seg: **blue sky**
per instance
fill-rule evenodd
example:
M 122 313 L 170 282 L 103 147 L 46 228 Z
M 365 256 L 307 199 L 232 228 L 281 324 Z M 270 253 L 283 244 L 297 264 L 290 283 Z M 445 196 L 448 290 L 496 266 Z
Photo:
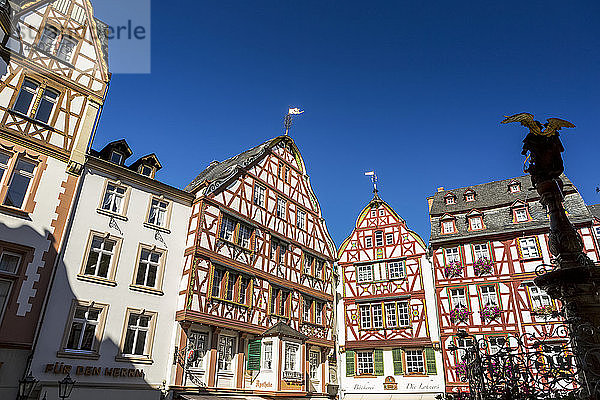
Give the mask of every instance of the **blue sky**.
M 600 23 L 600 3 L 596 1 L 505 1 L 501 2 L 431 1 L 243 1 L 177 1 L 152 1 L 152 73 L 143 75 L 114 74 L 94 147 L 125 136 L 137 156 L 155 151 L 165 167 L 156 177 L 177 187 L 183 187 L 213 160 L 222 160 L 282 133 L 282 118 L 289 105 L 307 110 L 295 123 L 291 134 L 300 148 L 331 234 L 338 246 L 351 231 L 359 211 L 372 198 L 371 184 L 363 172 L 377 170 L 381 196 L 404 217 L 411 229 L 429 239 L 427 199 L 438 187 L 455 188 L 522 174 L 523 159 L 520 153 L 524 127 L 499 125 L 502 116 L 528 110 L 541 120 L 558 116 L 574 122 L 578 128 L 563 131 L 566 171 L 589 204 L 599 203 L 597 167 L 597 121 L 600 102 Z

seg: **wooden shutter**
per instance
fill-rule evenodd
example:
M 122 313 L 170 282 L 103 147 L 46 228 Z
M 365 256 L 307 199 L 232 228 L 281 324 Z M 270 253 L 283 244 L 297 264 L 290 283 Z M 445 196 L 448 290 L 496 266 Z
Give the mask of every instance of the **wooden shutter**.
M 384 367 L 383 354 L 383 350 L 379 349 L 375 349 L 377 350 L 374 350 L 374 373 L 376 376 L 380 376 L 384 375 Z
M 354 376 L 355 374 L 355 352 L 350 350 L 346 350 L 345 354 L 346 356 L 346 376 Z
M 261 340 L 254 340 L 249 342 L 248 347 L 248 353 L 247 370 L 252 371 L 259 371 L 261 364 Z
M 403 375 L 404 373 L 404 368 L 402 356 L 402 349 L 397 348 L 392 350 L 393 357 L 394 371 L 394 375 Z
M 430 375 L 436 375 L 437 373 L 436 362 L 435 357 L 435 353 L 433 348 L 425 348 L 424 352 L 426 361 L 427 373 Z

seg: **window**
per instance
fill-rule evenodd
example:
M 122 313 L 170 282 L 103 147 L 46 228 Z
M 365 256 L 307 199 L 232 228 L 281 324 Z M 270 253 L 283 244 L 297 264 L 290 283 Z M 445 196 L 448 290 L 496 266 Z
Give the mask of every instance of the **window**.
M 421 350 L 405 350 L 406 362 L 406 370 L 408 374 L 425 374 L 425 369 L 423 353 Z
M 19 159 L 13 172 L 6 197 L 4 201 L 4 205 L 17 208 L 22 208 L 29 189 L 30 183 L 34 176 L 34 172 L 37 165 L 23 159 Z
M 277 217 L 281 218 L 285 218 L 286 214 L 286 210 L 287 202 L 286 200 L 282 198 L 278 198 L 277 201 L 277 210 L 276 208 Z
M 188 342 L 192 348 L 195 353 L 193 359 L 189 365 L 190 368 L 204 369 L 204 365 L 203 361 L 207 350 L 208 334 L 203 332 L 194 331 L 190 331 L 188 335 Z
M 493 355 L 497 353 L 503 348 L 506 341 L 505 337 L 501 336 L 489 336 L 487 342 L 488 340 L 488 346 L 489 352 L 492 356 Z
M 290 177 L 290 168 L 287 166 L 285 166 L 284 173 L 283 181 L 288 182 L 288 178 Z
M 452 289 L 449 289 L 452 308 L 467 308 L 467 301 L 464 288 L 456 288 Z
M 124 157 L 123 154 L 117 151 L 112 151 L 110 157 L 110 162 L 115 163 L 113 164 L 121 165 Z
M 219 298 L 220 298 L 221 294 L 221 287 L 223 279 L 225 275 L 225 271 L 220 269 L 214 269 L 213 273 L 212 288 L 212 297 Z
M 153 168 L 149 166 L 145 165 L 141 165 L 139 169 L 139 173 L 145 176 L 150 177 L 151 177 L 153 172 Z
M 480 289 L 481 293 L 481 297 L 482 303 L 484 307 L 489 306 L 498 306 L 499 304 L 495 286 L 481 286 Z
M 235 341 L 234 337 L 220 335 L 218 342 L 218 361 L 217 363 L 218 371 L 225 371 L 227 372 L 232 371 L 232 362 L 234 353 Z
M 397 318 L 397 314 L 396 303 L 387 303 L 385 304 L 386 326 L 389 328 L 394 328 L 398 326 Z
M 149 214 L 147 222 L 152 225 L 163 227 L 166 225 L 167 220 L 167 216 L 169 205 L 167 201 L 156 199 L 152 199 L 151 202 Z
M 600 238 L 600 226 L 596 226 L 595 229 L 596 236 L 599 240 Z M 1 179 L 1 175 L 0 177 Z
M 52 26 L 49 25 L 45 27 L 37 47 L 44 52 L 51 54 L 64 61 L 69 63 L 71 62 L 73 53 L 79 42 L 74 38 L 70 36 L 61 34 L 59 30 Z
M 123 355 L 128 355 L 149 356 L 149 347 L 148 345 L 149 341 L 150 323 L 153 316 L 134 313 L 130 313 L 128 317 L 127 327 L 123 350 Z
M 380 304 L 376 304 L 371 306 L 372 317 L 373 321 L 373 325 L 372 325 L 374 329 L 379 329 L 383 328 L 383 320 L 382 307 Z
M 369 374 L 371 375 L 374 374 L 374 361 L 373 352 L 357 352 L 357 369 L 358 375 Z
M 83 275 L 88 276 L 112 280 L 114 273 L 112 269 L 118 248 L 118 242 L 115 238 L 103 236 L 99 234 L 92 234 L 87 257 L 84 266 Z
M 4 280 L 0 280 L 0 324 L 2 321 L 3 317 L 8 301 L 12 284 L 12 282 L 10 281 Z
M 465 194 L 465 201 L 467 202 L 471 202 L 475 201 L 475 193 L 471 192 Z
M 102 201 L 101 208 L 103 210 L 119 214 L 123 212 L 127 188 L 113 183 L 108 182 L 106 188 L 105 193 Z
M 54 49 L 55 42 L 59 34 L 59 30 L 52 26 L 46 26 L 38 43 L 38 48 L 45 52 L 49 53 L 53 53 Z
M 357 268 L 357 281 L 360 283 L 373 281 L 373 266 L 371 265 L 358 265 Z
M 524 208 L 516 208 L 518 209 L 514 209 L 514 212 L 515 222 L 524 222 L 528 221 L 528 214 L 526 209 Z
M 377 211 L 374 209 L 373 208 L 370 212 L 370 217 L 374 218 L 375 217 L 377 216 Z
M 311 320 L 311 316 L 312 312 L 311 313 L 313 301 L 310 299 L 304 298 L 303 301 L 303 321 L 308 322 L 312 321 Z
M 538 247 L 536 237 L 530 238 L 523 238 L 519 239 L 519 245 L 521 252 L 522 258 L 525 259 L 537 258 L 539 255 Z
M 398 316 L 398 320 L 399 326 L 409 326 L 410 324 L 409 302 L 407 301 L 397 302 Z
M 263 208 L 265 207 L 266 193 L 266 188 L 263 186 L 259 184 L 255 184 L 254 191 L 254 204 L 258 206 Z
M 43 123 L 48 123 L 53 110 L 59 96 L 59 93 L 51 89 L 47 88 L 43 90 L 41 98 L 34 118 L 39 121 Z
M 361 326 L 362 329 L 371 329 L 371 306 L 369 305 L 362 305 L 358 308 L 360 308 L 360 312 Z
M 479 230 L 483 229 L 483 227 L 482 220 L 480 216 L 476 216 L 474 217 L 470 217 L 469 220 L 469 229 L 472 230 Z
M 379 247 L 383 246 L 383 232 L 381 231 L 376 231 L 375 234 L 375 246 L 378 247 Z
M 100 321 L 100 316 L 102 312 L 102 308 L 89 307 L 81 306 L 77 306 L 72 317 L 67 341 L 65 346 L 65 350 L 76 351 L 84 351 L 91 352 L 95 347 L 97 327 Z
M 285 344 L 284 371 L 295 372 L 299 371 L 299 365 L 298 358 L 299 346 L 298 344 L 286 342 Z
M 16 274 L 21 261 L 21 255 L 14 253 L 3 251 L 0 257 L 0 272 L 12 274 Z M 0 315 L 1 313 L 1 306 L 0 308 Z
M 250 277 L 242 275 L 236 272 L 224 269 L 216 266 L 213 271 L 213 275 L 211 297 L 216 299 L 229 301 L 239 305 L 248 306 L 250 305 L 252 298 L 252 286 Z
M 286 290 L 277 287 L 271 286 L 270 313 L 276 316 L 287 318 L 289 313 L 289 300 L 288 302 L 290 292 Z
M 28 79 L 25 79 L 22 84 L 18 97 L 13 106 L 13 110 L 14 110 L 22 114 L 29 115 L 30 109 L 32 105 L 33 101 L 37 96 L 37 92 L 39 88 L 39 84 L 38 83 Z
M 452 248 L 447 248 L 445 249 L 446 265 L 450 264 L 452 262 L 460 263 L 460 256 L 459 249 L 458 247 L 454 247 Z
M 304 254 L 303 265 L 303 270 L 304 274 L 308 275 L 312 275 L 312 269 L 314 262 L 314 257 L 311 255 L 305 252 Z
M 74 38 L 63 34 L 58 50 L 56 54 L 57 57 L 62 60 L 69 63 L 72 61 L 72 56 L 74 51 L 78 44 L 78 41 Z
M 386 236 L 386 245 L 392 245 L 394 241 L 394 237 L 393 233 L 387 233 Z
M 271 260 L 275 261 L 279 265 L 286 265 L 286 256 L 288 245 L 277 239 L 271 236 L 271 255 L 270 253 Z
M 11 157 L 10 155 L 3 152 L 0 152 L 0 182 L 1 182 L 5 172 L 8 168 L 9 160 L 10 162 Z
M 532 309 L 536 309 L 544 307 L 553 306 L 553 302 L 549 295 L 544 291 L 538 287 L 532 284 L 526 286 L 527 287 L 531 301 L 531 305 Z
M 252 239 L 254 231 L 254 228 L 227 215 L 223 214 L 222 216 L 220 230 L 220 238 L 231 243 L 234 243 L 246 249 L 250 250 L 252 247 Z
M 45 124 L 49 121 L 53 110 L 59 96 L 59 92 L 45 86 L 41 86 L 36 82 L 29 79 L 25 79 L 22 85 L 18 96 L 13 106 L 13 110 L 25 115 L 30 116 L 39 121 Z M 39 101 L 35 101 L 38 97 L 39 95 Z
M 447 221 L 443 221 L 442 224 L 442 231 L 444 234 L 448 234 L 456 232 L 455 231 L 455 224 L 454 220 L 451 220 Z
M 385 211 L 383 208 L 379 210 L 379 216 L 385 216 Z
M 467 350 L 472 348 L 474 344 L 473 339 L 471 338 L 461 338 L 455 337 L 456 345 L 458 348 L 456 351 L 456 356 L 459 362 L 461 361 L 465 361 L 466 360 Z
M 163 258 L 162 252 L 156 251 L 146 248 L 141 248 L 135 279 L 135 285 L 151 288 L 161 288 L 162 275 L 161 258 Z
M 367 248 L 371 248 L 372 246 L 372 237 L 370 236 L 366 236 L 365 239 L 365 247 Z
M 314 277 L 318 279 L 322 279 L 323 277 L 323 273 L 325 261 L 319 259 L 315 259 L 314 273 Z
M 320 353 L 316 351 L 309 351 L 309 371 L 310 379 L 315 380 L 320 380 L 318 375 L 320 364 Z
M 395 279 L 400 279 L 405 277 L 405 262 L 403 261 L 392 261 L 394 262 L 389 262 L 387 263 L 388 271 L 388 279 L 392 280 Z
M 323 317 L 324 303 L 320 302 L 316 302 L 315 305 L 316 305 L 315 312 L 315 323 L 319 325 L 322 325 L 323 323 Z
M 306 226 L 306 212 L 302 210 L 298 209 L 297 214 L 296 226 L 300 229 L 304 230 Z
M 318 301 L 314 301 L 311 299 L 303 296 L 303 308 L 302 321 L 307 323 L 311 323 L 319 325 L 323 325 L 323 315 L 325 303 Z
M 456 203 L 456 198 L 454 196 L 450 195 L 450 196 L 445 197 L 445 201 L 446 205 L 452 205 Z
M 510 185 L 509 184 L 509 189 L 511 193 L 517 193 L 521 191 L 521 187 L 519 183 L 514 183 Z
M 272 368 L 272 362 L 273 356 L 272 358 L 273 350 L 273 343 L 271 342 L 265 342 L 263 348 L 263 369 L 267 370 L 271 370 Z
M 487 244 L 477 244 L 473 245 L 474 256 L 474 260 L 476 261 L 480 259 L 484 259 L 489 260 L 490 256 Z

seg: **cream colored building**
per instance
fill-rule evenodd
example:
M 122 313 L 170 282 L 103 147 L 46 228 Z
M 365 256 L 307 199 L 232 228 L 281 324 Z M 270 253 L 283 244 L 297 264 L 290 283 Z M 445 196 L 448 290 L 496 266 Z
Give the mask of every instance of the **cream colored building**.
M 56 382 L 68 374 L 77 381 L 71 399 L 158 399 L 168 386 L 174 348 L 175 316 L 185 243 L 186 228 L 190 216 L 192 195 L 155 180 L 153 175 L 162 167 L 153 153 L 130 164 L 126 161 L 132 153 L 124 139 L 109 144 L 104 149 L 89 156 L 83 171 L 83 182 L 77 194 L 74 215 L 67 231 L 67 244 L 60 259 L 31 367 L 32 374 L 41 382 L 32 398 L 40 398 L 47 392 L 48 398 L 56 398 Z

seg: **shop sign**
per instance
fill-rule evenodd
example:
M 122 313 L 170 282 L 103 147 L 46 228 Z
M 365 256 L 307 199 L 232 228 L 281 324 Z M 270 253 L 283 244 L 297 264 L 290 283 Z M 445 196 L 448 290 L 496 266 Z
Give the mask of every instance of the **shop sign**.
M 46 364 L 44 371 L 46 373 L 63 375 L 68 374 L 72 374 L 78 376 L 106 376 L 130 378 L 144 378 L 144 369 L 128 368 L 116 368 L 97 366 L 70 365 L 62 362 L 56 362 L 53 364 Z
M 396 390 L 398 389 L 398 385 L 395 380 L 393 376 L 390 376 L 386 377 L 383 386 L 385 391 L 386 390 Z

